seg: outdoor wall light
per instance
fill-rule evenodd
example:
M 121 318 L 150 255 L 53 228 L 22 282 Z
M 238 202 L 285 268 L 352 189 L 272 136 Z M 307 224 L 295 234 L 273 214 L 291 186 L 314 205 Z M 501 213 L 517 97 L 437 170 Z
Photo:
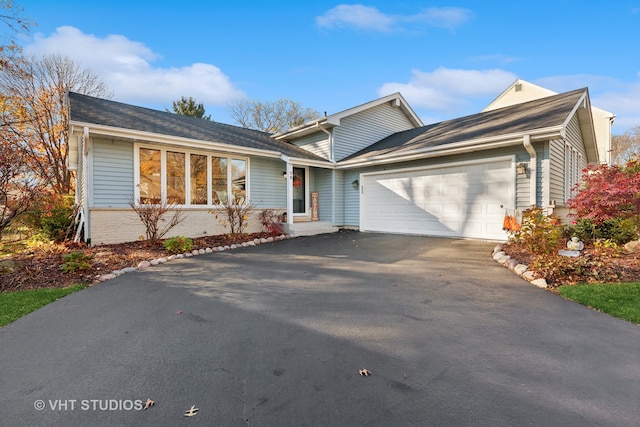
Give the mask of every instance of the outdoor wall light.
M 282 173 L 282 179 L 285 180 L 287 179 L 287 172 L 285 171 L 283 172 Z
M 352 186 L 354 189 L 358 189 L 359 187 L 359 182 L 357 179 L 352 182 Z
M 516 167 L 516 173 L 519 175 L 526 175 L 528 171 L 527 168 L 527 164 L 523 162 L 520 162 Z

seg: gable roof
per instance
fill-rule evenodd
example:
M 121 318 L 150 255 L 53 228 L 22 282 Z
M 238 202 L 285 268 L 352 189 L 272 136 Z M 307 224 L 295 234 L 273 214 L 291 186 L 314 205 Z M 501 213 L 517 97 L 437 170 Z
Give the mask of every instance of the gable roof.
M 565 127 L 574 114 L 578 113 L 581 125 L 592 129 L 591 115 L 578 110 L 589 111 L 588 89 L 584 88 L 569 92 L 442 122 L 396 133 L 350 156 L 338 164 L 343 167 L 355 165 L 395 162 L 415 158 L 476 151 L 503 146 L 522 144 L 524 135 L 529 135 L 532 142 L 565 136 Z M 597 160 L 593 130 L 583 133 L 589 162 Z
M 193 117 L 155 110 L 70 92 L 68 98 L 70 126 L 89 126 L 92 134 L 127 138 L 142 141 L 156 142 L 160 140 L 164 142 L 178 141 L 204 144 L 204 148 L 208 148 L 241 153 L 252 153 L 273 156 L 284 155 L 291 158 L 328 163 L 323 158 L 291 144 L 274 140 L 268 133 Z
M 400 93 L 397 92 L 369 102 L 314 120 L 305 123 L 299 126 L 291 128 L 284 132 L 273 135 L 273 138 L 280 140 L 285 140 L 294 136 L 298 137 L 315 132 L 321 127 L 325 129 L 336 126 L 340 126 L 342 119 L 384 104 L 389 103 L 395 107 L 399 108 L 407 117 L 413 126 L 423 126 L 423 123 Z

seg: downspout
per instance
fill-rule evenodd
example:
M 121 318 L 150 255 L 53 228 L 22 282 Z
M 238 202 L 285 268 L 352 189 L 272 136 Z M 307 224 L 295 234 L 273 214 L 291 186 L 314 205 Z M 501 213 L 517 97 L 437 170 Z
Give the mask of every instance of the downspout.
M 529 165 L 530 175 L 530 206 L 537 206 L 537 155 L 535 150 L 531 143 L 530 139 L 530 135 L 524 135 L 523 143 L 524 147 L 528 153 L 530 157 Z
M 287 221 L 285 222 L 289 225 L 293 224 L 293 169 L 288 156 L 281 154 L 281 159 L 285 162 L 286 166 L 286 215 Z
M 82 170 L 77 171 L 78 174 L 83 174 L 81 179 L 76 179 L 77 184 L 81 184 L 82 200 L 80 200 L 82 205 L 80 208 L 81 215 L 80 222 L 81 228 L 79 226 L 74 241 L 79 241 L 80 233 L 84 230 L 84 242 L 90 242 L 91 235 L 90 237 L 89 217 L 88 204 L 89 197 L 87 192 L 88 190 L 88 160 L 89 146 L 88 148 L 89 140 L 89 127 L 85 126 L 83 129 L 83 133 L 81 137 L 82 143 L 82 152 L 78 152 L 78 156 L 82 156 Z M 76 198 L 78 192 L 76 190 Z

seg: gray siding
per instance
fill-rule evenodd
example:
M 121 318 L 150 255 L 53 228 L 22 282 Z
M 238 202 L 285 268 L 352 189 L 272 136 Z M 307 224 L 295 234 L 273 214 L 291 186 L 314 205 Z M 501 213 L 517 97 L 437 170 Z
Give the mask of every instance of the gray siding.
M 554 140 L 549 142 L 550 160 L 550 179 L 549 188 L 550 205 L 554 202 L 558 205 L 564 205 L 564 199 L 565 173 L 564 169 L 565 153 L 565 141 L 561 139 L 559 140 Z
M 543 145 L 536 144 L 534 145 L 536 149 L 538 161 L 537 160 L 538 176 L 539 181 L 537 186 L 536 203 L 538 207 L 546 208 L 549 204 L 549 192 L 550 172 L 549 158 L 550 154 L 549 142 L 545 142 Z
M 93 180 L 92 185 L 93 207 L 127 207 L 134 195 L 133 144 L 129 142 L 117 140 L 111 140 L 96 138 L 93 142 Z
M 332 171 L 327 169 L 322 169 L 312 168 L 310 173 L 314 178 L 312 181 L 313 185 L 310 191 L 317 191 L 319 200 L 319 221 L 332 221 Z
M 516 175 L 516 209 L 523 210 L 529 208 L 531 204 L 530 201 L 530 188 L 531 178 L 529 174 L 527 175 Z M 530 161 L 530 157 L 528 153 L 523 149 L 516 152 L 516 164 L 522 162 L 527 163 Z
M 322 131 L 299 138 L 291 142 L 295 145 L 330 161 L 331 155 L 330 140 L 329 135 Z
M 410 129 L 414 127 L 404 113 L 399 108 L 393 107 L 390 103 L 386 103 L 342 119 L 340 126 L 334 127 L 334 140 L 335 160 L 339 161 L 352 154 L 396 132 Z
M 251 158 L 249 163 L 250 165 L 250 189 L 250 200 L 253 205 L 259 208 L 283 209 L 286 208 L 286 181 L 282 178 L 282 174 L 285 170 L 285 163 L 279 160 L 256 158 Z
M 335 219 L 334 221 L 336 226 L 341 226 L 346 225 L 344 212 L 345 208 L 345 195 L 344 186 L 345 180 L 344 175 L 344 171 L 340 170 L 335 170 L 333 171 L 335 182 L 335 192 L 336 190 L 335 201 L 336 205 L 335 210 Z
M 571 147 L 576 149 L 581 156 L 582 160 L 580 167 L 581 170 L 587 166 L 587 156 L 584 145 L 584 140 L 581 132 L 577 115 L 575 115 L 570 121 L 567 127 L 567 134 L 566 138 Z

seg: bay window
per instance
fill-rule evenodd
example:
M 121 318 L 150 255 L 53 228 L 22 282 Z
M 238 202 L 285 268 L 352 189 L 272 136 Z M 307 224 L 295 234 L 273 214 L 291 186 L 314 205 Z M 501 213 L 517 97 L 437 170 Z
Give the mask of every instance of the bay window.
M 219 205 L 228 201 L 231 196 L 236 201 L 244 200 L 247 196 L 248 159 L 170 149 L 161 149 L 139 146 L 136 151 L 138 173 L 137 177 L 140 203 L 160 203 L 164 201 L 170 204 L 190 206 L 208 206 Z

